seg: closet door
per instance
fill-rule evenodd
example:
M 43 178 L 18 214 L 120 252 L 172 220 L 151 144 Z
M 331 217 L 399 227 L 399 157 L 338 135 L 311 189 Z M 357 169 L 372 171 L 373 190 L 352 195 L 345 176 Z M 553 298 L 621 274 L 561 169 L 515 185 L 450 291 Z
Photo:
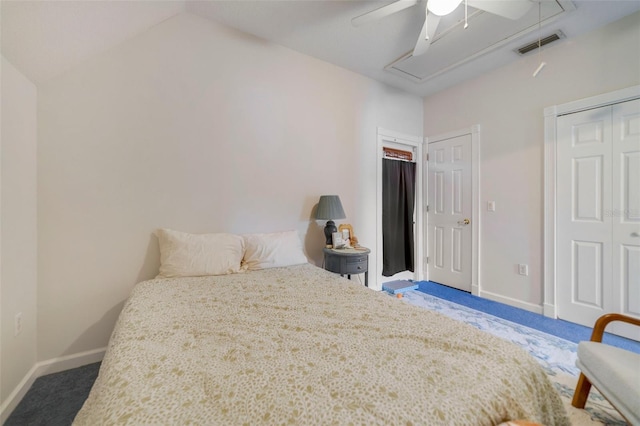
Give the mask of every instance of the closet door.
M 613 290 L 619 308 L 619 312 L 640 318 L 640 100 L 636 100 L 612 106 L 612 115 L 613 133 L 612 137 L 613 201 L 612 208 L 609 212 L 612 218 L 612 235 L 613 249 L 612 256 Z M 635 330 L 635 339 L 640 338 L 637 328 L 615 323 L 612 331 L 626 335 Z
M 600 315 L 614 310 L 611 280 L 611 216 L 605 213 L 611 204 L 611 107 L 604 107 L 558 117 L 557 175 L 557 250 L 558 314 L 560 318 L 576 323 L 591 326 Z
M 640 317 L 640 99 L 563 116 L 558 118 L 557 173 L 557 268 L 558 314 L 560 318 L 592 327 L 597 318 L 604 313 L 617 312 Z M 640 334 L 632 328 L 615 324 L 607 330 L 638 339 Z

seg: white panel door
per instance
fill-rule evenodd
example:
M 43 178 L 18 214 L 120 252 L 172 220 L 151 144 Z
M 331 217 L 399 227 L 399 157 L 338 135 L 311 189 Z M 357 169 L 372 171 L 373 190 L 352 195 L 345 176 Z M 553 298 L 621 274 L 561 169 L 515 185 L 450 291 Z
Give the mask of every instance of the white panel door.
M 558 314 L 560 318 L 592 327 L 599 315 L 612 311 L 640 317 L 640 99 L 563 116 L 558 118 L 557 173 L 557 249 Z M 614 324 L 606 330 L 640 340 L 637 328 Z
M 613 309 L 613 301 L 609 282 L 611 275 L 611 218 L 605 211 L 611 204 L 611 115 L 609 106 L 560 117 L 557 130 L 559 137 L 557 149 L 558 174 L 557 179 L 557 226 L 558 298 L 558 311 L 560 318 L 581 324 L 591 326 L 599 316 Z
M 472 281 L 472 230 L 471 215 L 472 211 L 471 164 L 471 135 L 467 134 L 429 144 L 429 203 L 428 221 L 429 233 L 429 280 L 470 292 Z
M 612 163 L 614 187 L 612 192 L 613 200 L 611 212 L 613 230 L 612 234 L 613 248 L 612 259 L 613 271 L 613 292 L 616 296 L 620 312 L 631 316 L 640 317 L 640 100 L 636 100 L 612 106 Z M 613 323 L 611 331 L 640 340 L 639 328 Z

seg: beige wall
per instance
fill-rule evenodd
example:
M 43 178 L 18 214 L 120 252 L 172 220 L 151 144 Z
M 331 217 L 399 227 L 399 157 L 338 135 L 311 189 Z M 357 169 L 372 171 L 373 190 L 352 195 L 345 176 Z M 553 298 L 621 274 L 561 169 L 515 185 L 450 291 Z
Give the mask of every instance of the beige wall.
M 316 262 L 321 261 L 322 224 L 309 219 L 320 194 L 340 194 L 350 223 L 363 244 L 375 247 L 375 202 L 376 126 L 416 135 L 422 132 L 422 100 L 332 65 L 184 13 L 40 86 L 38 96 L 38 222 L 39 228 L 38 355 L 39 361 L 105 346 L 123 302 L 135 282 L 155 276 L 158 266 L 157 242 L 151 232 L 161 226 L 192 232 L 262 232 L 297 229 L 304 235 L 307 254 Z
M 4 404 L 7 398 L 34 365 L 36 361 L 36 319 L 37 257 L 36 198 L 36 87 L 2 56 L 0 69 L 1 79 L 0 192 L 0 351 L 0 405 Z M 14 318 L 17 313 L 22 313 L 22 331 L 17 337 L 14 333 Z
M 537 55 L 527 56 L 517 62 L 425 99 L 424 104 L 424 136 L 435 135 L 476 124 L 481 126 L 480 206 L 481 210 L 480 280 L 484 296 L 541 311 L 543 296 L 543 160 L 544 136 L 543 108 L 640 84 L 640 14 L 636 13 L 592 33 L 553 45 L 544 51 L 542 57 L 547 65 L 535 79 L 532 74 L 539 64 L 540 59 Z M 529 264 L 529 276 L 518 275 L 516 266 L 520 263 Z M 486 212 L 486 203 L 491 200 L 496 201 L 496 212 Z

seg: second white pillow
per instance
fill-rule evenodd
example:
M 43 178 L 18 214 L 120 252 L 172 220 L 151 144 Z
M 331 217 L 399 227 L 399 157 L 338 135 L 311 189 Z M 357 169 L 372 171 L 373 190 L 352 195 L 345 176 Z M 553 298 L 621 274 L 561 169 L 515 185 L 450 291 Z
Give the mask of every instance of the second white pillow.
M 243 235 L 245 246 L 245 252 L 242 264 L 243 268 L 250 270 L 255 270 L 288 266 L 307 263 L 308 261 L 303 251 L 301 241 L 296 230 L 283 232 L 256 234 L 249 234 Z

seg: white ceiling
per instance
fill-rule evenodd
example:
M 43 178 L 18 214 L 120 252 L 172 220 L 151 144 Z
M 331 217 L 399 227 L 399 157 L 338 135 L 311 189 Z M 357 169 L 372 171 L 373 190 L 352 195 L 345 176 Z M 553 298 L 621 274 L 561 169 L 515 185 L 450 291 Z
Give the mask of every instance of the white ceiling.
M 414 6 L 365 26 L 353 27 L 351 19 L 387 4 L 391 0 L 302 0 L 176 1 L 154 0 L 122 1 L 118 0 L 46 1 L 3 0 L 0 4 L 2 54 L 36 84 L 43 82 L 76 65 L 91 56 L 116 45 L 175 15 L 186 11 L 224 24 L 416 94 L 426 96 L 477 75 L 520 58 L 514 49 L 560 29 L 569 39 L 640 10 L 640 0 L 542 0 L 540 11 L 536 1 L 529 13 L 517 22 L 469 8 L 469 28 L 463 31 L 460 21 L 464 15 L 463 7 L 441 21 L 432 46 L 425 55 L 414 58 L 410 55 L 422 26 L 422 6 Z M 542 15 L 541 30 L 538 21 L 539 11 Z

